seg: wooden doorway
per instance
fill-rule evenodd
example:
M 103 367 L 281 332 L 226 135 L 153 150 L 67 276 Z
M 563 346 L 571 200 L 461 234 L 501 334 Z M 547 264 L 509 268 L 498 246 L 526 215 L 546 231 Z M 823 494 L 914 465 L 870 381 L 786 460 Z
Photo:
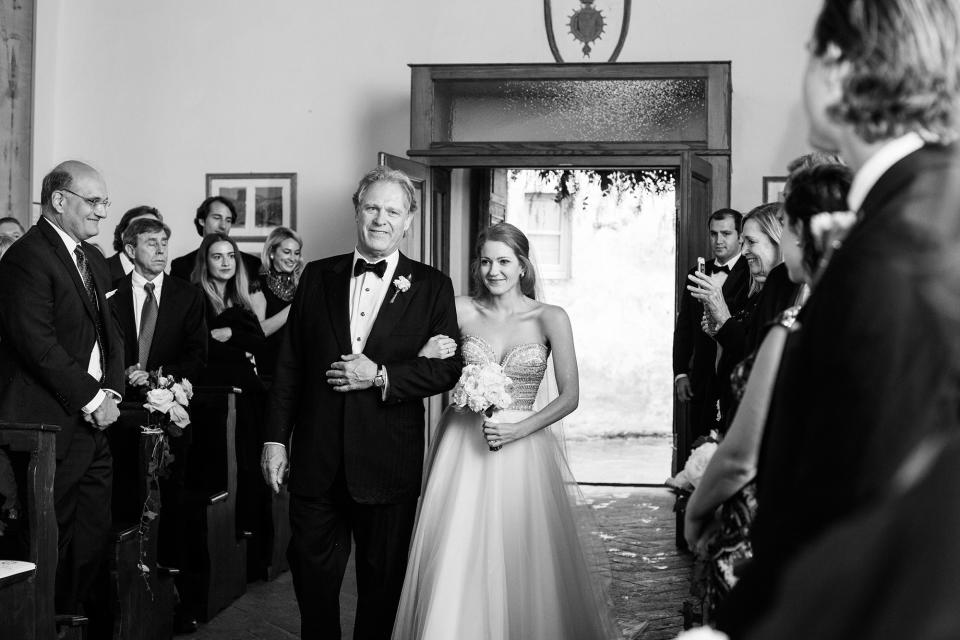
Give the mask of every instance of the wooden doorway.
M 468 261 L 473 232 L 481 225 L 487 224 L 499 205 L 495 197 L 479 203 L 471 199 L 470 183 L 481 169 L 535 167 L 630 168 L 671 167 L 677 170 L 677 222 L 675 310 L 691 259 L 707 252 L 706 221 L 711 211 L 729 205 L 730 157 L 730 65 L 726 62 L 707 63 L 658 63 L 539 65 L 412 65 L 411 148 L 406 155 L 428 167 L 427 177 L 450 186 L 443 199 L 446 224 L 433 239 L 436 257 L 429 260 L 463 282 L 463 264 Z M 675 445 L 682 457 L 674 460 L 674 470 L 682 464 L 688 430 L 684 406 L 674 404 Z

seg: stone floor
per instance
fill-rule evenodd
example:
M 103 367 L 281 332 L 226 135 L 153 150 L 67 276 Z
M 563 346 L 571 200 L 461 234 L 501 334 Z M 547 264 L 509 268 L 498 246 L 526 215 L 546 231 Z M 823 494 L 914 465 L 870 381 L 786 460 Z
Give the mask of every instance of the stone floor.
M 687 599 L 692 562 L 689 556 L 676 552 L 673 497 L 665 488 L 584 487 L 584 495 L 593 505 L 601 540 L 609 558 L 612 576 L 611 595 L 616 616 L 626 638 L 633 640 L 657 640 L 674 638 L 682 628 L 681 604 Z M 299 616 L 289 572 L 272 582 L 251 584 L 244 596 L 190 637 L 198 640 L 284 640 L 299 638 Z M 341 598 L 343 638 L 351 638 L 356 601 L 356 586 L 351 565 L 347 572 Z

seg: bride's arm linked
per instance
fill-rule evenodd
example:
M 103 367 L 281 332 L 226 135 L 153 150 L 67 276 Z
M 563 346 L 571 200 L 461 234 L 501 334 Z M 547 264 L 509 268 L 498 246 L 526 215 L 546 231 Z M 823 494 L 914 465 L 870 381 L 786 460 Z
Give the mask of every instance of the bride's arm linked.
M 770 329 L 759 350 L 748 380 L 743 397 L 730 428 L 711 459 L 698 485 L 687 503 L 684 530 L 687 542 L 691 549 L 696 549 L 713 519 L 717 508 L 754 478 L 760 445 L 762 438 L 771 396 L 788 330 L 778 325 Z
M 501 424 L 487 420 L 484 424 L 484 434 L 490 446 L 502 446 L 530 435 L 564 418 L 577 408 L 579 401 L 579 382 L 576 356 L 570 322 L 567 313 L 559 306 L 544 305 L 541 320 L 545 336 L 552 352 L 556 377 L 558 396 L 539 411 L 519 422 Z

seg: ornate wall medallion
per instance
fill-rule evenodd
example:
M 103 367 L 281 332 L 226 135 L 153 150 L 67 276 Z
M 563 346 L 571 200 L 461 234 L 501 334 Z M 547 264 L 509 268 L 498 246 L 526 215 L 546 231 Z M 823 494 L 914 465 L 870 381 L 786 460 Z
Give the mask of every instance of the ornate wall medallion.
M 544 0 L 545 27 L 552 54 L 557 62 L 581 62 L 607 59 L 608 62 L 615 62 L 625 41 L 629 25 L 631 0 Z M 554 22 L 553 15 L 558 15 L 558 20 Z M 567 16 L 565 21 L 559 16 Z

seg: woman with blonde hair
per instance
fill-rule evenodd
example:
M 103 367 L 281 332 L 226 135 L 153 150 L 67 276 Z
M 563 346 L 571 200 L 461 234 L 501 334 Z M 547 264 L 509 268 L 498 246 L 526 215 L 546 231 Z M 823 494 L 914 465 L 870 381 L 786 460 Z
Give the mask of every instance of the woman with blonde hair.
M 291 303 L 295 294 L 304 265 L 302 257 L 303 242 L 301 236 L 288 227 L 277 227 L 267 237 L 262 252 L 262 265 L 258 278 L 260 295 L 254 295 L 255 311 L 260 319 L 261 327 L 266 338 L 262 356 L 258 361 L 258 371 L 261 378 L 268 386 L 273 377 L 282 329 L 286 323 Z

